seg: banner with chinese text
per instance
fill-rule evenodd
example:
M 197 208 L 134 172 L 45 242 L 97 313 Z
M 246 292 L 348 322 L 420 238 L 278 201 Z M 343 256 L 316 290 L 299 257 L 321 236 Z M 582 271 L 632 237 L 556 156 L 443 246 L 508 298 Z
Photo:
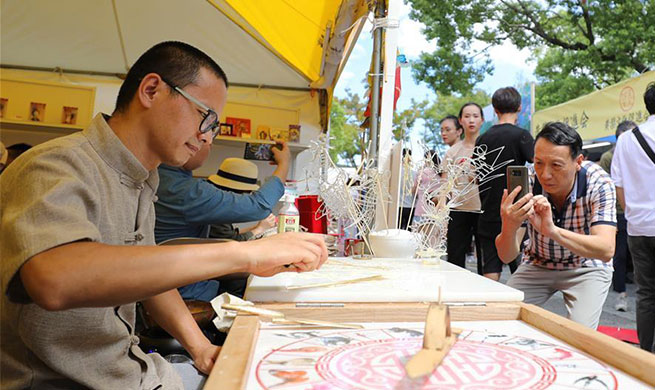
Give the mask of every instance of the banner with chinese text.
M 568 124 L 579 132 L 583 140 L 592 140 L 614 135 L 617 125 L 624 120 L 631 120 L 639 124 L 645 121 L 648 116 L 643 99 L 643 94 L 648 84 L 655 81 L 655 71 L 650 71 L 639 76 L 619 83 L 559 105 L 536 112 L 533 117 L 532 124 L 533 135 L 537 133 L 543 128 L 545 123 L 552 121 L 560 121 Z

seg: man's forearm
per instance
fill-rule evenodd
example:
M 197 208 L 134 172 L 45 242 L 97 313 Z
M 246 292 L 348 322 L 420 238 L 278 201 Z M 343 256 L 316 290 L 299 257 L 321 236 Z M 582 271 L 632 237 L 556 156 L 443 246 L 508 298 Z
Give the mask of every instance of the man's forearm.
M 588 258 L 597 259 L 607 262 L 611 260 L 614 254 L 615 244 L 615 237 L 608 233 L 602 234 L 588 234 L 590 235 L 576 233 L 569 230 L 557 227 L 555 235 L 551 238 L 562 246 L 568 249 L 576 255 Z M 609 224 L 607 227 L 612 228 Z
M 503 263 L 509 263 L 515 259 L 520 252 L 520 238 L 524 229 L 518 228 L 514 228 L 503 226 L 500 234 L 496 237 L 495 242 L 498 255 Z
M 289 169 L 289 163 L 281 163 L 283 164 L 278 164 L 272 175 L 278 177 L 282 182 L 283 185 L 286 181 Z
M 163 329 L 180 342 L 185 349 L 194 357 L 200 349 L 211 342 L 204 335 L 197 324 L 177 290 L 173 289 L 148 299 L 142 301 L 143 305 L 152 317 Z
M 616 192 L 617 198 L 621 206 L 625 211 L 626 206 L 625 201 L 625 194 L 623 188 L 617 186 L 616 188 Z
M 39 305 L 50 310 L 60 310 L 81 307 L 103 307 L 120 305 L 148 298 L 183 285 L 232 273 L 247 272 L 248 263 L 242 252 L 238 250 L 240 243 L 234 242 L 215 244 L 169 246 L 117 246 L 86 242 L 79 242 L 64 245 L 43 252 L 29 259 L 19 271 L 22 282 L 29 296 Z

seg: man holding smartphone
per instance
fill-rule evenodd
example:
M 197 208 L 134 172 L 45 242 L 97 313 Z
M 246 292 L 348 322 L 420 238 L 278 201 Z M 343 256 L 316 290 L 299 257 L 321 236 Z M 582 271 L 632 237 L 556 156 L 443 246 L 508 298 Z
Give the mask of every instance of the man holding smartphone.
M 575 130 L 562 122 L 550 122 L 536 137 L 534 152 L 534 166 L 536 174 L 530 193 L 517 200 L 520 186 L 510 192 L 504 191 L 500 210 L 502 229 L 496 240 L 498 255 L 503 262 L 508 263 L 518 256 L 523 235 L 523 226 L 527 227 L 528 237 L 522 263 L 507 284 L 524 292 L 526 303 L 541 305 L 559 290 L 563 294 L 569 318 L 591 328 L 596 328 L 610 287 L 612 276 L 612 257 L 614 252 L 616 229 L 616 191 L 610 176 L 594 163 L 583 161 L 581 138 Z

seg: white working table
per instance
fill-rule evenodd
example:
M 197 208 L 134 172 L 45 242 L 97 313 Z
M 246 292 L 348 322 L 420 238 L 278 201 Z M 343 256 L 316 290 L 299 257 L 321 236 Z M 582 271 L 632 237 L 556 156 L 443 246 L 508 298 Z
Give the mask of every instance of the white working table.
M 476 274 L 447 262 L 434 260 L 377 258 L 370 260 L 354 260 L 348 257 L 331 257 L 320 270 L 306 273 L 287 272 L 266 278 L 251 276 L 244 298 L 253 302 L 269 303 L 274 302 L 427 302 L 438 301 L 439 287 L 441 287 L 441 298 L 443 302 L 477 303 L 488 302 L 514 302 L 523 300 L 523 292 Z M 328 283 L 372 276 L 381 275 L 383 279 L 324 287 L 287 289 L 291 286 L 303 286 L 311 284 Z

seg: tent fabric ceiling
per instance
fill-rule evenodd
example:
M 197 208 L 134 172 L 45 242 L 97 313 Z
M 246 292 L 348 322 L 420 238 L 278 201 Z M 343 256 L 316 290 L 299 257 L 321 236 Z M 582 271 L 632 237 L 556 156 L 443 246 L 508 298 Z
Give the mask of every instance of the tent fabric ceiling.
M 253 2 L 237 0 L 224 0 L 238 13 L 256 30 L 262 34 L 273 47 L 277 51 L 310 80 L 316 80 L 320 77 L 321 63 L 323 56 L 323 39 L 327 27 L 333 27 L 341 1 L 263 1 Z
M 219 10 L 221 1 L 213 3 L 203 0 L 178 1 L 174 0 L 107 0 L 103 1 L 73 0 L 48 1 L 30 0 L 2 0 L 1 46 L 0 61 L 3 66 L 18 66 L 48 69 L 58 68 L 93 73 L 125 73 L 142 52 L 156 43 L 166 40 L 181 40 L 196 46 L 217 60 L 227 73 L 231 83 L 273 86 L 287 88 L 309 88 L 311 81 L 318 79 L 323 54 L 319 40 L 324 32 L 324 26 L 335 18 L 341 1 L 307 2 L 274 1 L 270 0 L 256 3 L 229 1 L 239 15 L 248 21 L 257 32 L 258 40 Z M 124 44 L 125 59 L 122 52 L 119 25 Z M 276 11 L 273 7 L 273 3 L 281 5 Z M 280 18 L 291 23 L 279 23 Z M 266 36 L 266 43 L 260 40 Z

